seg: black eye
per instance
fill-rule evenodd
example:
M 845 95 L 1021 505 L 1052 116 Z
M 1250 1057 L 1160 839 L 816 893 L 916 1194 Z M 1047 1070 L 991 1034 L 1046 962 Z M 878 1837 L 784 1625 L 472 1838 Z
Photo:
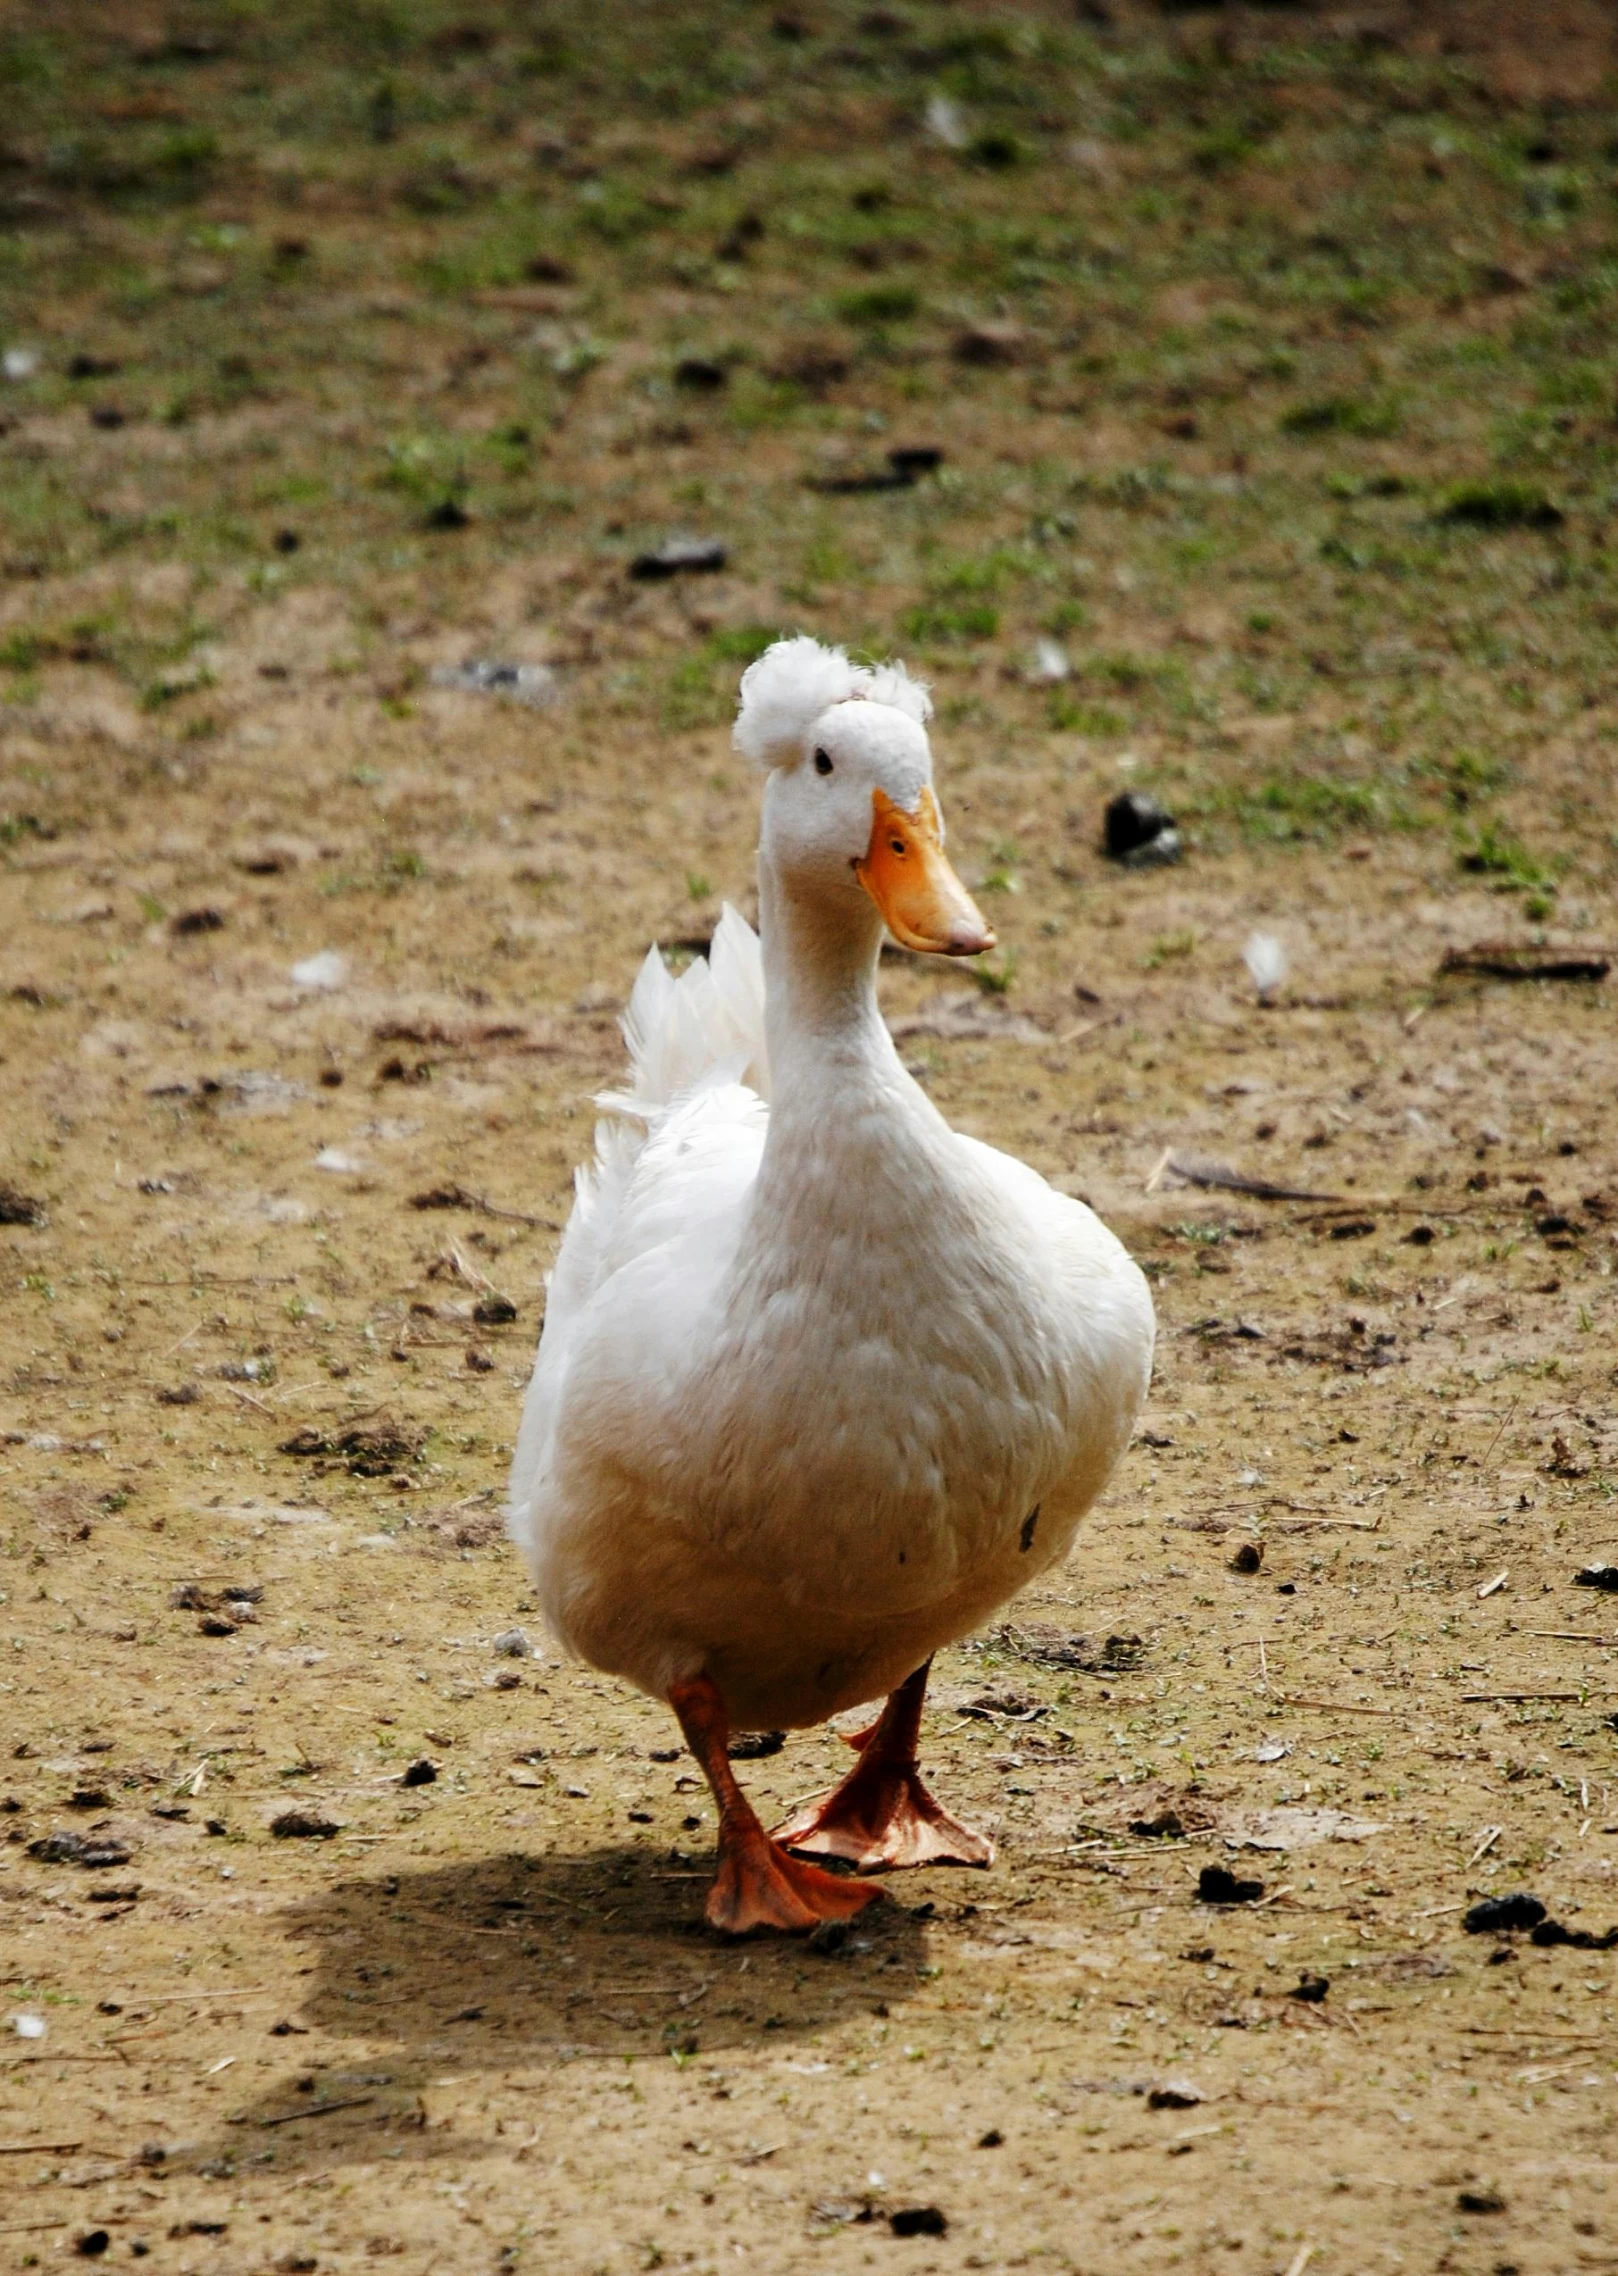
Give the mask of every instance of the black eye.
M 817 773 L 823 776 L 831 774 L 833 770 L 833 762 L 830 756 L 824 748 L 817 748 L 814 754 L 814 763 Z

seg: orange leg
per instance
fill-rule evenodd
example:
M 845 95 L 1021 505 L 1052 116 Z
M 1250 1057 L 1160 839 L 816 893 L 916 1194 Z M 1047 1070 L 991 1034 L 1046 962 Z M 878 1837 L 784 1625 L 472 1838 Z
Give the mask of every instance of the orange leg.
M 812 1929 L 822 1921 L 849 1918 L 881 1893 L 792 1858 L 768 1836 L 735 1778 L 727 1754 L 729 1722 L 721 1696 L 710 1678 L 701 1676 L 673 1688 L 669 1699 L 687 1742 L 708 1779 L 719 1809 L 719 1871 L 705 1903 L 709 1925 L 736 1937 L 764 1927 L 797 1934 Z
M 784 1848 L 833 1856 L 854 1864 L 861 1874 L 943 1863 L 985 1867 L 993 1862 L 993 1844 L 988 1838 L 956 1820 L 937 1803 L 920 1779 L 917 1757 L 920 1717 L 930 1666 L 929 1661 L 890 1696 L 876 1725 L 854 1742 L 862 1747 L 859 1761 L 837 1788 L 774 1831 L 773 1839 Z

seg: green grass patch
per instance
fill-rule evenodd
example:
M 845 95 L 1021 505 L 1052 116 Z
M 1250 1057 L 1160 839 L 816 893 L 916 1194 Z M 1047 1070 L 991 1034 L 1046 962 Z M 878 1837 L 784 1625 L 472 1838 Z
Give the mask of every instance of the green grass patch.
M 1047 702 L 1047 722 L 1054 731 L 1075 733 L 1097 738 L 1119 736 L 1127 732 L 1128 723 L 1122 714 L 1102 704 L 1096 703 L 1062 689 L 1052 690 Z
M 1291 770 L 1269 776 L 1255 785 L 1237 785 L 1214 802 L 1234 819 L 1247 837 L 1260 842 L 1283 843 L 1330 839 L 1348 831 L 1419 828 L 1420 818 L 1380 784 Z
M 1550 902 L 1558 887 L 1553 871 L 1539 860 L 1496 818 L 1481 823 L 1462 844 L 1457 855 L 1459 867 L 1466 873 L 1490 877 L 1500 891 L 1521 892 L 1528 896 L 1529 914 L 1549 915 Z
M 739 670 L 756 659 L 781 633 L 780 628 L 752 624 L 716 630 L 693 652 L 681 658 L 665 680 L 661 708 L 662 724 L 671 732 L 683 732 L 725 724 L 734 714 Z
M 914 287 L 896 284 L 869 287 L 840 296 L 835 303 L 836 313 L 849 323 L 868 328 L 875 328 L 912 319 L 920 312 L 921 297 Z
M 923 645 L 940 645 L 991 639 L 999 632 L 1000 610 L 986 603 L 967 603 L 952 605 L 940 602 L 915 606 L 902 614 L 900 623 L 906 637 Z
M 1282 433 L 1300 437 L 1339 435 L 1373 439 L 1390 436 L 1399 430 L 1399 409 L 1389 400 L 1334 395 L 1295 405 L 1283 414 L 1279 423 Z

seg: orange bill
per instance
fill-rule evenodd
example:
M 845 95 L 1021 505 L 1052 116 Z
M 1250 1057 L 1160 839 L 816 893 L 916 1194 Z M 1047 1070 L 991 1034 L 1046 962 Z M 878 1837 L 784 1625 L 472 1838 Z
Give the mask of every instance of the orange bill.
M 866 855 L 853 864 L 856 876 L 873 899 L 895 941 L 913 950 L 956 956 L 977 955 L 995 946 L 996 938 L 944 854 L 938 806 L 930 787 L 923 787 L 916 813 L 905 812 L 879 788 L 873 790 L 873 827 Z

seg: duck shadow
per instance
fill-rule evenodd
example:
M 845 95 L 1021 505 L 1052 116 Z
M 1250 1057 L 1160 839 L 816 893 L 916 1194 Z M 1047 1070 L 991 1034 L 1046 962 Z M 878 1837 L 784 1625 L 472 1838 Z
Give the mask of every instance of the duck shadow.
M 292 2172 L 303 2164 L 469 2155 L 466 2135 L 434 2134 L 422 2088 L 485 2072 L 531 2083 L 565 2063 L 655 2057 L 680 2063 L 833 2030 L 849 2019 L 895 2008 L 917 1989 L 933 1904 L 895 1895 L 818 1938 L 722 1939 L 706 1928 L 699 1909 L 712 1871 L 677 1866 L 652 1849 L 622 1847 L 574 1855 L 508 1855 L 339 1880 L 281 1915 L 283 1932 L 308 1955 L 303 2002 L 272 2027 L 289 2059 L 260 2095 L 185 2162 L 208 2170 L 255 2160 Z

